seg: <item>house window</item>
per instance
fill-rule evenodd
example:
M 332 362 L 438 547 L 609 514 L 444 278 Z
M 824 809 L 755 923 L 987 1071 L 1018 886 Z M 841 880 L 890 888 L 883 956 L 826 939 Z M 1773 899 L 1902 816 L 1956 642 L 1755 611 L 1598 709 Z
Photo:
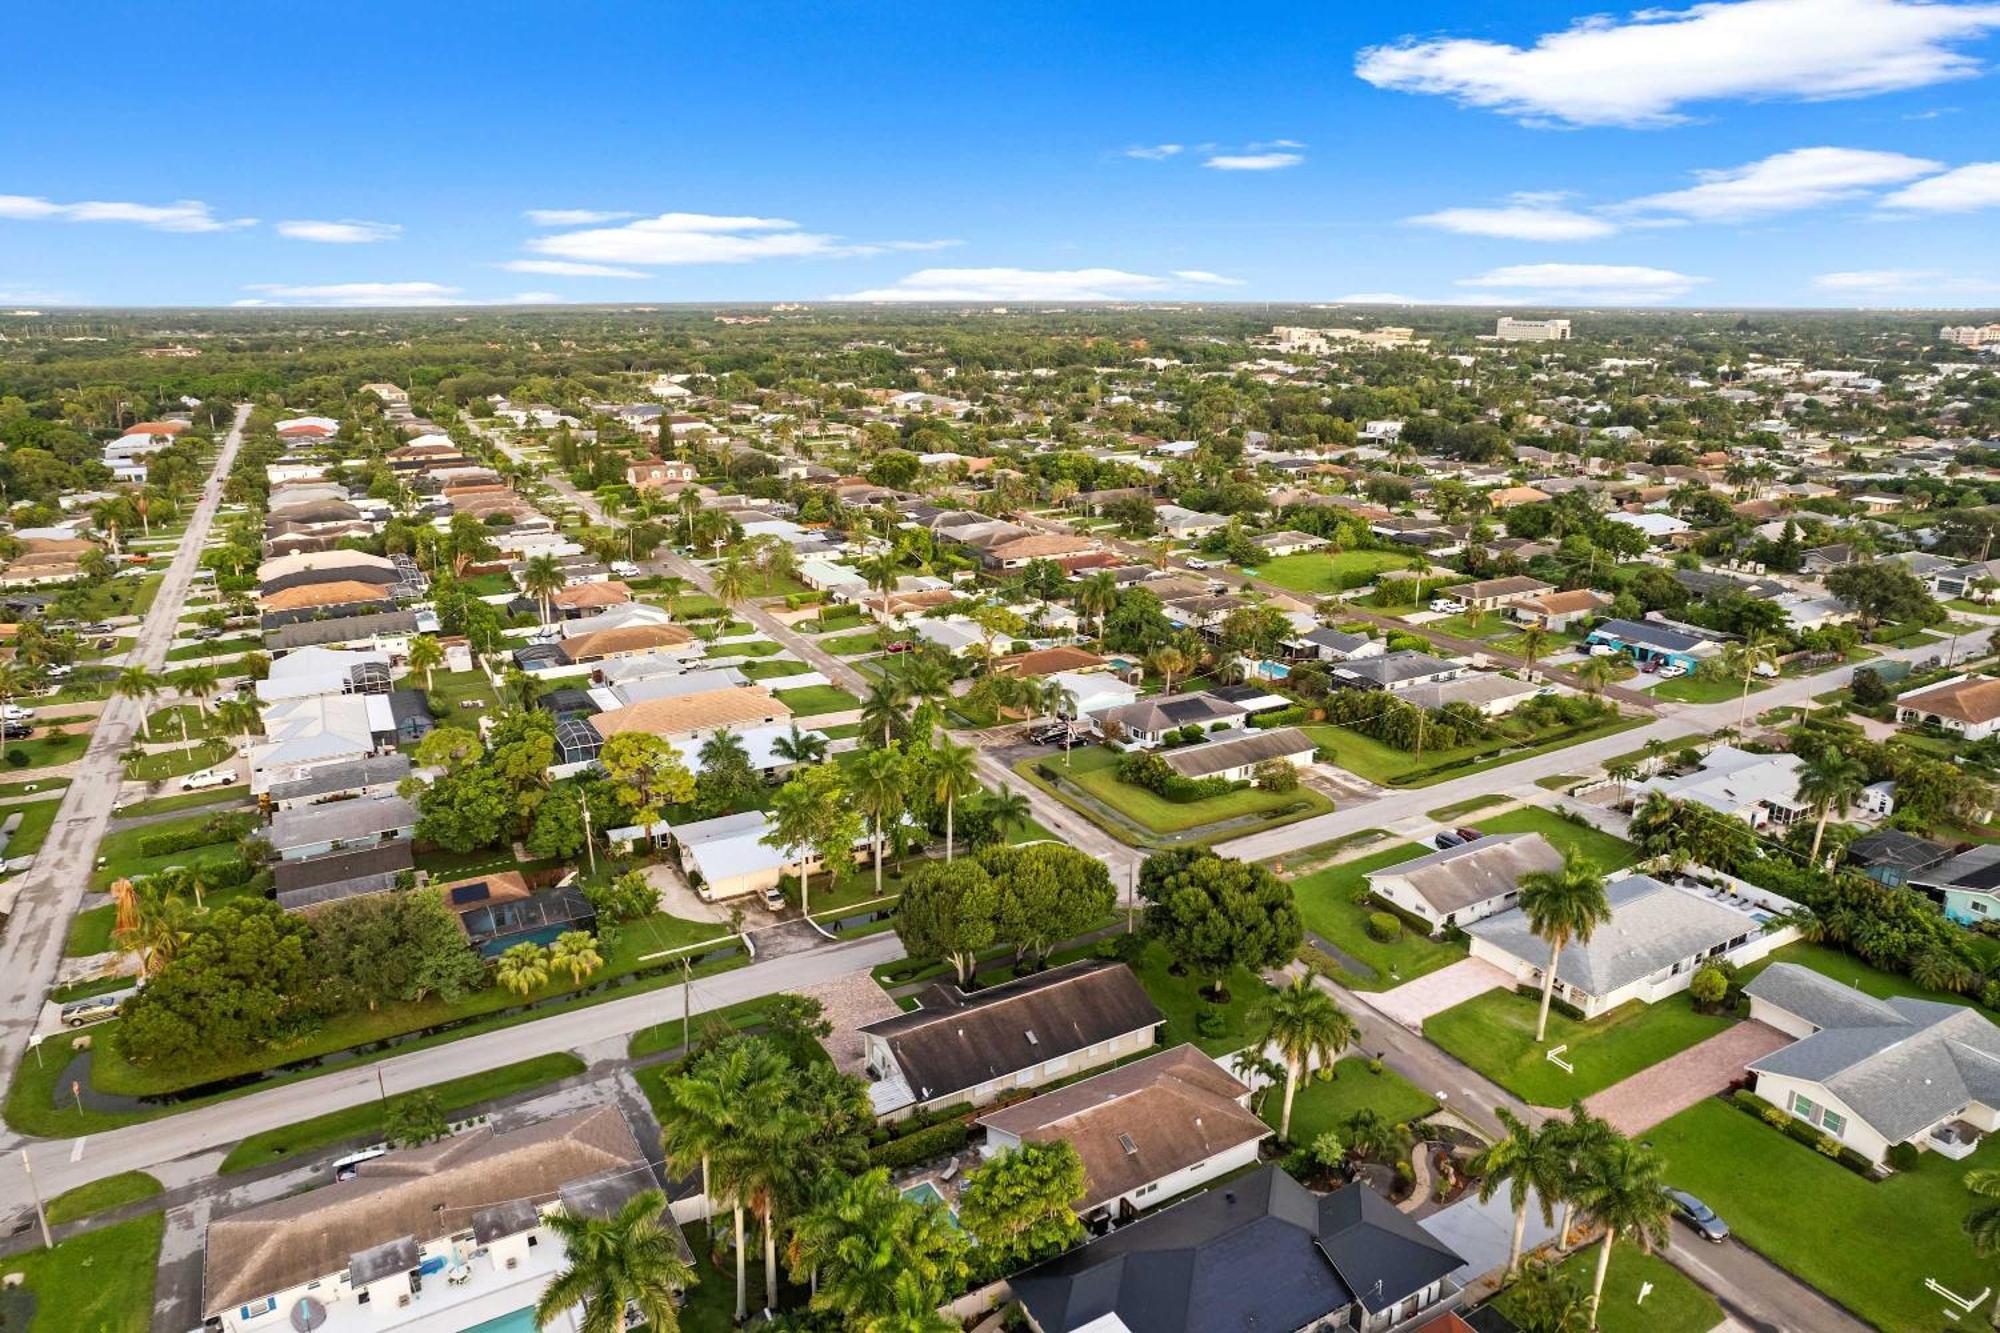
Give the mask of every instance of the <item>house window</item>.
M 1791 1099 L 1791 1109 L 1794 1114 L 1815 1124 L 1819 1123 L 1820 1108 L 1809 1099 L 1798 1093 L 1794 1092 Z
M 1827 1133 L 1836 1137 L 1843 1136 L 1846 1123 L 1845 1117 L 1828 1110 L 1823 1110 L 1820 1122 L 1821 1126 Z
M 1990 909 L 1988 904 L 1984 900 L 1974 899 L 1969 901 L 1971 909 L 1975 914 L 1985 915 L 1989 913 Z

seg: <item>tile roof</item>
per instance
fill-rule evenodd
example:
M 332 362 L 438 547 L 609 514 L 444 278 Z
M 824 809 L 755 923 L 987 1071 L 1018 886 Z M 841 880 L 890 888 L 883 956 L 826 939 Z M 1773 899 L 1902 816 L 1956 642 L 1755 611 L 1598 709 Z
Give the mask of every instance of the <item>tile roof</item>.
M 329 582 L 302 585 L 284 589 L 259 599 L 260 609 L 265 612 L 278 612 L 386 601 L 390 600 L 390 594 L 383 585 L 352 580 L 337 580 Z
M 1907 708 L 1950 718 L 1970 724 L 1980 724 L 2000 718 L 2000 678 L 1976 677 L 1902 696 L 1896 700 L 1897 708 Z
M 724 727 L 777 722 L 792 716 L 792 709 L 762 686 L 734 687 L 695 694 L 655 698 L 599 713 L 589 721 L 606 740 L 624 731 L 639 730 L 665 735 Z
M 660 649 L 684 646 L 694 641 L 693 633 L 680 626 L 635 624 L 582 633 L 565 639 L 561 646 L 571 662 L 580 663 L 595 659 L 648 652 Z

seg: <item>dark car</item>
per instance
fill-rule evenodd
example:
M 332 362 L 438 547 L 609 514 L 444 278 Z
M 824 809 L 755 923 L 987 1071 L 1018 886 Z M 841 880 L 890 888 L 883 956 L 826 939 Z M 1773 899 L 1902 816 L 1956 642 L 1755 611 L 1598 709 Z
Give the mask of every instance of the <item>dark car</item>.
M 16 740 L 27 739 L 31 737 L 34 729 L 31 724 L 20 722 L 9 722 L 0 727 L 0 736 L 7 740 Z
M 1706 1240 L 1719 1244 L 1727 1240 L 1731 1234 L 1727 1224 L 1708 1206 L 1693 1195 L 1677 1189 L 1667 1188 L 1665 1192 L 1676 1215 L 1694 1229 Z
M 1461 839 L 1466 842 L 1476 841 L 1483 836 L 1480 830 L 1468 827 L 1461 827 L 1454 830 Z
M 1455 831 L 1447 829 L 1435 835 L 1434 844 L 1438 850 L 1443 850 L 1453 848 L 1464 844 L 1466 840 Z

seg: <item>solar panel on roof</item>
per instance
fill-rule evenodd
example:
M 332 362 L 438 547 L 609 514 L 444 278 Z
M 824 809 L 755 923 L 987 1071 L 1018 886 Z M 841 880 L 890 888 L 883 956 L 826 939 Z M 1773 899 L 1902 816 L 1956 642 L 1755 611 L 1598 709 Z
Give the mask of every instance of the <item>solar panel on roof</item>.
M 485 881 L 457 886 L 450 891 L 453 904 L 464 904 L 484 901 L 490 897 L 490 887 Z

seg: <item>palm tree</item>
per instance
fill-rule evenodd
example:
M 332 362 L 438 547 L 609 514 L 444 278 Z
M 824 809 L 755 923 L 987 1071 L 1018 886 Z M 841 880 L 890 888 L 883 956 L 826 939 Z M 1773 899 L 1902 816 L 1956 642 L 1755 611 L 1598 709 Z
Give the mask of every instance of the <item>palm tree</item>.
M 1599 695 L 1612 678 L 1613 669 L 1609 657 L 1592 656 L 1588 658 L 1576 667 L 1575 672 L 1586 693 L 1594 697 Z
M 934 798 L 944 804 L 946 813 L 946 858 L 948 865 L 954 856 L 955 803 L 980 791 L 976 773 L 976 752 L 972 746 L 957 744 L 947 739 L 933 751 L 931 758 L 931 772 Z
M 730 1108 L 724 1116 L 729 1131 L 709 1153 L 716 1185 L 727 1193 L 732 1207 L 736 1265 L 736 1316 L 739 1323 L 747 1316 L 747 1271 L 744 1216 L 750 1188 L 757 1183 L 759 1167 L 753 1136 L 783 1099 L 791 1068 L 783 1056 L 765 1040 L 740 1040 L 730 1042 L 702 1062 L 716 1067 L 709 1073 Z
M 1665 1191 L 1665 1162 L 1653 1151 L 1620 1136 L 1608 1144 L 1594 1158 L 1584 1178 L 1579 1201 L 1586 1214 L 1604 1229 L 1595 1273 L 1590 1310 L 1595 1324 L 1613 1247 L 1621 1235 L 1634 1241 L 1645 1253 L 1666 1242 L 1670 1207 Z
M 144 702 L 159 693 L 160 685 L 158 677 L 142 666 L 129 666 L 120 671 L 112 686 L 113 693 L 119 697 L 140 700 L 143 709 Z M 150 743 L 150 717 L 145 715 L 142 719 L 142 735 Z
M 1010 788 L 988 793 L 981 804 L 995 828 L 1003 833 L 1011 829 L 1024 831 L 1032 825 L 1033 819 L 1032 803 L 1027 796 Z
M 1037 690 L 1038 702 L 1049 714 L 1052 722 L 1066 713 L 1073 715 L 1079 703 L 1077 694 L 1056 677 L 1048 677 Z M 1065 768 L 1069 767 L 1074 734 L 1073 727 L 1065 731 L 1064 744 L 1064 756 Z
M 501 954 L 496 964 L 496 978 L 504 987 L 522 996 L 547 983 L 549 976 L 549 952 L 539 944 L 528 941 L 511 946 Z
M 1317 986 L 1317 974 L 1307 971 L 1266 1001 L 1264 1046 L 1275 1049 L 1284 1066 L 1286 1079 L 1279 1131 L 1280 1138 L 1289 1142 L 1289 1128 L 1298 1079 L 1315 1062 L 1328 1066 L 1358 1035 L 1358 1028 L 1328 993 Z
M 795 1225 L 794 1270 L 818 1271 L 821 1279 L 812 1301 L 813 1309 L 839 1316 L 842 1327 L 869 1329 L 898 1311 L 937 1307 L 967 1273 L 967 1240 L 940 1205 L 918 1205 L 902 1197 L 890 1183 L 887 1170 L 879 1169 L 840 1179 L 817 1208 L 800 1217 Z
M 178 955 L 178 950 L 188 939 L 195 922 L 196 911 L 181 896 L 166 891 L 166 884 L 155 876 L 139 886 L 134 901 L 134 922 L 130 930 L 114 933 L 114 941 L 121 949 L 139 954 L 144 974 L 149 977 L 157 975 Z
M 206 700 L 215 693 L 219 686 L 219 675 L 215 667 L 208 666 L 193 666 L 174 673 L 170 678 L 170 683 L 179 693 L 193 697 L 196 701 L 198 712 L 206 715 Z M 183 706 L 179 712 L 183 741 L 188 741 L 187 719 Z
M 550 968 L 568 971 L 573 985 L 580 984 L 583 979 L 603 967 L 605 961 L 598 949 L 598 941 L 591 933 L 581 930 L 570 930 L 560 934 L 553 943 L 549 958 Z
M 1963 1178 L 1964 1186 L 1978 1198 L 1986 1201 L 1975 1206 L 1962 1222 L 1963 1229 L 1970 1239 L 1974 1252 L 1982 1257 L 1989 1256 L 2000 1250 L 2000 1202 L 1992 1202 L 2000 1199 L 2000 1168 L 1989 1167 L 1969 1169 Z
M 884 747 L 892 743 L 895 724 L 902 718 L 907 696 L 900 678 L 885 676 L 875 682 L 862 702 L 859 720 L 863 732 L 880 730 Z
M 1530 872 L 1521 877 L 1519 905 L 1534 934 L 1550 943 L 1550 956 L 1545 973 L 1535 1042 L 1545 1041 L 1546 1027 L 1561 949 L 1571 940 L 1587 944 L 1597 926 L 1609 920 L 1611 913 L 1601 873 L 1593 862 L 1573 851 L 1567 851 L 1559 870 Z
M 560 563 L 550 554 L 532 556 L 527 562 L 522 574 L 522 588 L 529 596 L 535 598 L 540 606 L 542 623 L 546 625 L 550 621 L 552 613 L 552 598 L 566 586 L 566 577 Z
M 671 620 L 677 613 L 677 600 L 688 591 L 688 581 L 683 577 L 672 575 L 664 575 L 657 578 L 656 583 L 660 592 L 665 596 L 667 610 Z
M 1521 650 L 1527 672 L 1532 675 L 1540 655 L 1551 637 L 1549 631 L 1538 624 L 1530 624 L 1520 635 Z
M 1747 718 L 1748 699 L 1756 668 L 1767 665 L 1775 668 L 1778 658 L 1776 647 L 1761 634 L 1753 633 L 1747 640 L 1727 644 L 1723 658 L 1732 676 L 1740 670 L 1743 680 L 1737 727 L 1742 730 Z
M 1581 1198 L 1583 1184 L 1593 1162 L 1618 1135 L 1609 1122 L 1590 1113 L 1581 1101 L 1573 1103 L 1567 1120 L 1549 1120 L 1544 1130 L 1551 1140 L 1552 1163 L 1549 1196 L 1563 1200 L 1557 1233 L 1558 1248 L 1566 1245 L 1574 1212 Z
M 231 696 L 220 700 L 215 711 L 218 725 L 226 731 L 237 733 L 247 740 L 260 722 L 261 713 L 254 701 L 238 696 Z
M 889 597 L 899 583 L 899 568 L 893 555 L 886 553 L 859 565 L 859 571 L 869 587 L 879 592 L 881 596 L 879 619 L 885 623 L 889 621 Z
M 771 747 L 774 756 L 796 766 L 806 766 L 822 762 L 828 754 L 828 741 L 823 733 L 815 731 L 802 731 L 794 721 L 788 734 L 773 741 Z
M 906 803 L 904 785 L 907 780 L 903 756 L 893 748 L 887 747 L 865 753 L 853 776 L 853 792 L 858 808 L 871 822 L 871 845 L 876 897 L 882 896 L 883 856 L 883 838 L 885 826 L 901 815 Z
M 740 559 L 733 555 L 717 568 L 712 578 L 712 594 L 726 611 L 731 610 L 745 600 L 748 590 L 748 580 L 746 571 Z
M 445 658 L 444 650 L 433 635 L 415 635 L 409 642 L 407 663 L 411 671 L 422 671 L 426 690 L 432 688 L 432 673 L 436 667 L 443 665 Z
M 537 1329 L 546 1328 L 565 1311 L 582 1304 L 581 1333 L 623 1333 L 627 1305 L 634 1306 L 652 1333 L 677 1333 L 679 1293 L 697 1281 L 695 1271 L 680 1258 L 675 1229 L 660 1222 L 667 1203 L 660 1190 L 647 1189 L 632 1197 L 612 1217 L 594 1217 L 557 1210 L 545 1216 L 544 1224 L 561 1240 L 566 1264 L 543 1291 L 534 1311 Z
M 1146 668 L 1162 678 L 1162 694 L 1171 695 L 1175 678 L 1183 676 L 1194 666 L 1186 654 L 1171 644 L 1153 650 L 1145 659 Z
M 1505 1184 L 1515 1216 L 1506 1273 L 1510 1279 L 1517 1271 L 1523 1246 L 1530 1199 L 1539 1199 L 1545 1227 L 1553 1222 L 1553 1203 L 1560 1181 L 1561 1156 L 1556 1131 L 1549 1127 L 1537 1127 L 1518 1118 L 1512 1111 L 1502 1106 L 1495 1111 L 1507 1133 L 1478 1155 L 1470 1169 L 1480 1177 L 1479 1196 L 1482 1203 L 1490 1201 Z
M 1844 818 L 1861 793 L 1867 778 L 1867 770 L 1860 761 L 1841 751 L 1827 747 L 1801 764 L 1797 777 L 1797 796 L 1803 801 L 1819 810 L 1809 860 L 1816 863 L 1829 816 L 1837 810 Z

